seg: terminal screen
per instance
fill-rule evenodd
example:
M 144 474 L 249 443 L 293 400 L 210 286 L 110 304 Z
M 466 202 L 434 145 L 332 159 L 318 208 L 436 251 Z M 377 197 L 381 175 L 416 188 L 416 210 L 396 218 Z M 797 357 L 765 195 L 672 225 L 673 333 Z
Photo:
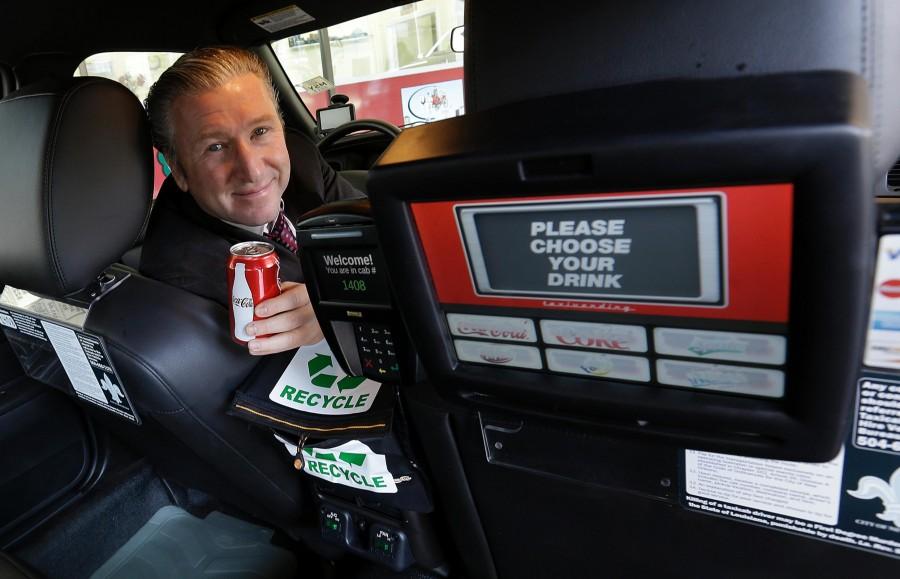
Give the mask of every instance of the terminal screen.
M 580 201 L 458 206 L 456 212 L 476 293 L 486 295 L 622 299 L 715 305 L 723 303 L 722 199 L 719 195 Z
M 371 304 L 390 304 L 388 288 L 380 257 L 374 248 L 337 248 L 335 249 L 314 251 L 312 255 L 317 272 L 316 281 L 322 300 Z

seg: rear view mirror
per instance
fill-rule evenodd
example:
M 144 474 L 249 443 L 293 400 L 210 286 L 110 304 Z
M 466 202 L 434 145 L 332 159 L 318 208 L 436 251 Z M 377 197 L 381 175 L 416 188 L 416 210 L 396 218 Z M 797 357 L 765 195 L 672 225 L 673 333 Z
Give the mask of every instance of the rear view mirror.
M 450 44 L 451 50 L 455 53 L 464 53 L 464 26 L 457 26 L 452 29 L 451 33 Z

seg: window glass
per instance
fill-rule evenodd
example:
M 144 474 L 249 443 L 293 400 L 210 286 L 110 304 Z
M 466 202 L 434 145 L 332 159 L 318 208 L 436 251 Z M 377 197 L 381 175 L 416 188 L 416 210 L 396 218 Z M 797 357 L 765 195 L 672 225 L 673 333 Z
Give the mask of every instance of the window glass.
M 309 111 L 328 106 L 331 94 L 346 94 L 355 107 L 357 118 L 378 118 L 399 125 L 417 124 L 463 114 L 463 54 L 450 51 L 450 38 L 452 29 L 463 24 L 464 0 L 422 0 L 307 34 L 294 36 L 273 43 L 273 49 Z M 330 83 L 323 88 L 317 77 L 322 77 Z
M 151 85 L 158 80 L 159 76 L 180 57 L 182 53 L 162 52 L 107 52 L 93 55 L 84 60 L 75 71 L 75 76 L 98 76 L 117 81 L 128 88 L 143 102 Z
M 151 85 L 156 82 L 161 74 L 180 57 L 182 53 L 164 52 L 109 52 L 95 54 L 84 60 L 74 72 L 74 76 L 95 76 L 107 78 L 121 83 L 134 93 L 143 104 Z M 162 155 L 154 148 L 154 186 L 153 195 L 155 199 L 163 180 L 171 172 Z

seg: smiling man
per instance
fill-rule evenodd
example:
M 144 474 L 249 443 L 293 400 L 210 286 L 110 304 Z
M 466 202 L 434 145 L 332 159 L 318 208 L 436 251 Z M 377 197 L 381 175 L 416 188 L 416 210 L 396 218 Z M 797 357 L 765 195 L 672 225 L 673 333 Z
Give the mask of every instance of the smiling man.
M 142 252 L 140 270 L 146 275 L 228 305 L 228 295 L 225 269 L 231 245 L 242 241 L 279 239 L 275 245 L 281 260 L 282 295 L 259 304 L 254 311 L 261 319 L 248 325 L 248 334 L 268 337 L 251 340 L 248 345 L 251 354 L 270 354 L 317 342 L 323 338 L 311 306 L 296 253 L 293 224 L 301 208 L 310 208 L 310 199 L 317 203 L 363 196 L 332 170 L 308 139 L 285 131 L 268 69 L 254 53 L 235 47 L 201 48 L 183 55 L 152 87 L 146 102 L 155 145 L 163 154 L 172 170 L 156 201 Z M 286 143 L 289 136 L 292 144 L 290 156 Z

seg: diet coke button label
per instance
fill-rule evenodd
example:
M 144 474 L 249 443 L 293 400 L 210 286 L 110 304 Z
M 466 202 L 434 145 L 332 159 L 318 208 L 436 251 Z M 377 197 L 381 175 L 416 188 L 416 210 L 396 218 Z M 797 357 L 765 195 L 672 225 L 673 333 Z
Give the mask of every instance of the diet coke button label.
M 647 352 L 648 347 L 646 330 L 640 326 L 575 322 L 555 320 L 541 320 L 540 324 L 543 341 L 547 345 L 627 352 Z
M 543 365 L 540 352 L 537 348 L 517 345 L 486 342 L 480 342 L 465 340 L 455 340 L 454 343 L 457 355 L 460 361 L 501 366 L 535 369 L 542 369 Z
M 450 329 L 452 335 L 467 338 L 522 342 L 528 342 L 533 343 L 537 341 L 537 336 L 534 324 L 531 319 L 508 317 L 448 313 L 447 318 Z

